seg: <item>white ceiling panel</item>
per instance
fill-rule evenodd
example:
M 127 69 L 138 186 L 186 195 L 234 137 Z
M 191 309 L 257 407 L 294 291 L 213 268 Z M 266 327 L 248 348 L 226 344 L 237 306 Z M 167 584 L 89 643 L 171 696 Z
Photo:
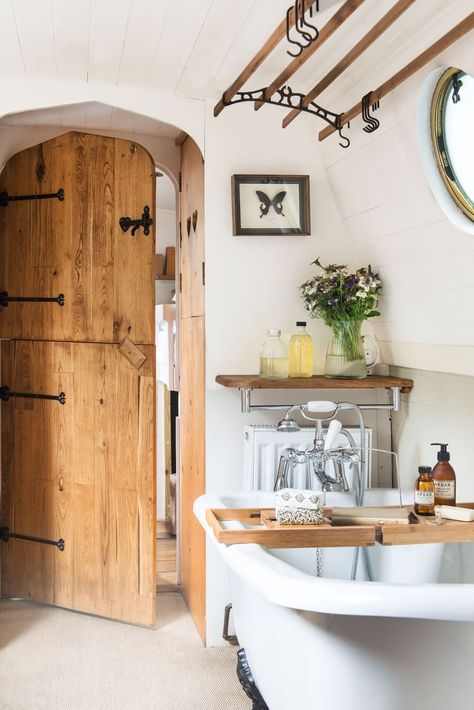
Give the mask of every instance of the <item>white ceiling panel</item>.
M 56 79 L 56 65 L 52 7 L 50 1 L 33 3 L 29 0 L 15 0 L 13 7 L 17 25 L 17 32 L 24 63 L 26 76 L 27 79 L 42 79 L 45 75 L 53 79 Z M 7 4 L 4 0 L 1 10 Z
M 89 33 L 91 17 L 90 6 L 90 0 L 52 0 L 54 37 L 57 72 L 58 79 L 83 82 L 87 81 L 89 54 Z
M 23 58 L 17 32 L 17 27 L 16 20 L 11 3 L 5 1 L 1 7 L 0 36 L 0 58 L 3 76 L 8 79 L 25 78 L 25 70 Z
M 179 82 L 189 57 L 206 21 L 208 13 L 214 0 L 181 0 L 178 2 L 174 1 L 170 6 L 148 81 L 148 85 L 166 92 L 174 93 Z M 217 0 L 226 3 L 230 0 Z
M 116 84 L 120 71 L 132 0 L 114 0 L 113 4 L 102 0 L 94 0 L 91 4 L 91 16 L 89 42 L 88 82 L 104 82 Z M 137 43 L 137 52 L 140 48 L 140 43 Z
M 148 80 L 153 62 L 165 24 L 166 17 L 173 0 L 148 0 L 141 2 L 133 2 L 130 13 L 124 45 L 123 53 L 117 80 L 118 84 L 144 85 Z
M 235 43 L 247 18 L 255 0 L 240 0 L 240 2 L 231 2 L 220 0 L 214 0 L 204 25 L 189 56 L 176 89 L 179 94 L 203 96 L 208 94 L 211 81 L 215 74 L 217 67 L 221 66 L 231 46 Z
M 260 48 L 283 18 L 293 0 L 0 0 L 0 62 L 3 77 L 85 82 L 124 86 L 144 87 L 196 98 L 218 99 Z M 343 94 L 369 91 L 382 73 L 385 79 L 394 66 L 400 68 L 416 54 L 472 11 L 473 0 L 417 0 L 399 20 L 344 73 L 322 97 L 322 103 L 329 101 L 328 109 L 343 110 L 347 101 Z M 316 84 L 324 75 L 375 23 L 394 4 L 396 0 L 366 0 L 289 82 L 294 90 L 304 92 Z M 284 39 L 244 87 L 254 90 L 268 85 L 291 60 L 286 52 L 288 45 Z M 321 28 L 344 0 L 320 0 L 321 11 L 313 20 Z M 100 121 L 123 122 L 121 115 L 109 112 L 108 116 L 101 114 Z

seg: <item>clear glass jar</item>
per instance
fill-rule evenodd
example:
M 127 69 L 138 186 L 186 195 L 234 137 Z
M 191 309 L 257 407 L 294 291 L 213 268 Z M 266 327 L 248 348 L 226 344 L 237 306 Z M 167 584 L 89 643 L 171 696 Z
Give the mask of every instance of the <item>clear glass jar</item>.
M 306 332 L 306 322 L 300 321 L 296 323 L 297 328 L 295 333 L 291 336 L 289 344 L 288 369 L 290 378 L 297 377 L 310 378 L 313 374 L 313 355 L 314 351 L 312 337 Z
M 332 331 L 326 355 L 325 374 L 327 378 L 361 379 L 367 377 L 367 365 L 365 357 L 364 346 L 361 334 L 361 325 L 362 321 L 346 320 L 342 320 L 332 324 Z
M 277 329 L 271 329 L 267 331 L 267 337 L 262 346 L 260 352 L 260 367 L 259 371 L 260 377 L 268 378 L 283 379 L 288 378 L 288 352 L 287 347 L 281 339 L 281 330 Z

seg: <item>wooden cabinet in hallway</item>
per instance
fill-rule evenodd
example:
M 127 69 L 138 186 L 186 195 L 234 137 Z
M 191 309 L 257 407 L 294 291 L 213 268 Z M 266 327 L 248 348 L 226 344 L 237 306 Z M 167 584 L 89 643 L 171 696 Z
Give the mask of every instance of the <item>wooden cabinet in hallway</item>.
M 1 543 L 1 594 L 28 598 L 143 625 L 151 625 L 155 622 L 156 550 L 154 279 L 154 225 L 146 237 L 142 226 L 133 235 L 120 229 L 120 217 L 140 218 L 147 204 L 154 219 L 154 162 L 145 150 L 129 141 L 72 132 L 12 157 L 0 178 L 1 189 L 10 196 L 52 193 L 64 188 L 64 201 L 52 198 L 10 202 L 0 208 L 0 290 L 12 297 L 49 297 L 64 293 L 64 307 L 54 302 L 8 302 L 0 311 L 2 411 L 2 494 L 0 524 L 12 533 L 65 542 L 63 552 L 54 546 L 13 537 Z M 58 395 L 64 393 L 63 401 L 15 396 L 19 394 Z

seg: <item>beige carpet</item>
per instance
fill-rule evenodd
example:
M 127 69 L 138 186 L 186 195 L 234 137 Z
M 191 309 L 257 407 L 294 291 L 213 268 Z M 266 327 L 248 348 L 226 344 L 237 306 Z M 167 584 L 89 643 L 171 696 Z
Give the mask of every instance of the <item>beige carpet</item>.
M 236 675 L 236 647 L 204 649 L 179 594 L 160 594 L 158 600 L 158 624 L 156 630 L 142 629 L 111 621 L 23 601 L 0 600 L 0 710 L 138 710 L 248 710 L 252 705 L 240 687 Z

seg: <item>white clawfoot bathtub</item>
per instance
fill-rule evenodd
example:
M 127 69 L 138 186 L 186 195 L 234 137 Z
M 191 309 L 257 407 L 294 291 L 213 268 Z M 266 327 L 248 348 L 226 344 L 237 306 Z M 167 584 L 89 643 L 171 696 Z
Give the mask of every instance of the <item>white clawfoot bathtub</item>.
M 362 555 L 356 582 L 349 579 L 352 556 L 352 548 L 326 549 L 322 551 L 322 577 L 316 577 L 316 551 L 311 549 L 268 550 L 258 545 L 224 545 L 217 543 L 205 520 L 205 509 L 213 507 L 272 507 L 275 497 L 267 492 L 204 495 L 195 502 L 195 513 L 226 561 L 229 571 L 234 621 L 240 646 L 244 647 L 255 682 L 270 710 L 442 710 L 457 705 L 469 708 L 474 690 L 474 544 L 426 545 L 369 548 L 377 582 L 365 582 Z M 398 504 L 398 491 L 390 489 L 373 489 L 366 492 L 365 505 Z M 327 505 L 354 505 L 351 492 L 327 494 Z M 410 503 L 413 495 L 410 491 L 403 502 Z

